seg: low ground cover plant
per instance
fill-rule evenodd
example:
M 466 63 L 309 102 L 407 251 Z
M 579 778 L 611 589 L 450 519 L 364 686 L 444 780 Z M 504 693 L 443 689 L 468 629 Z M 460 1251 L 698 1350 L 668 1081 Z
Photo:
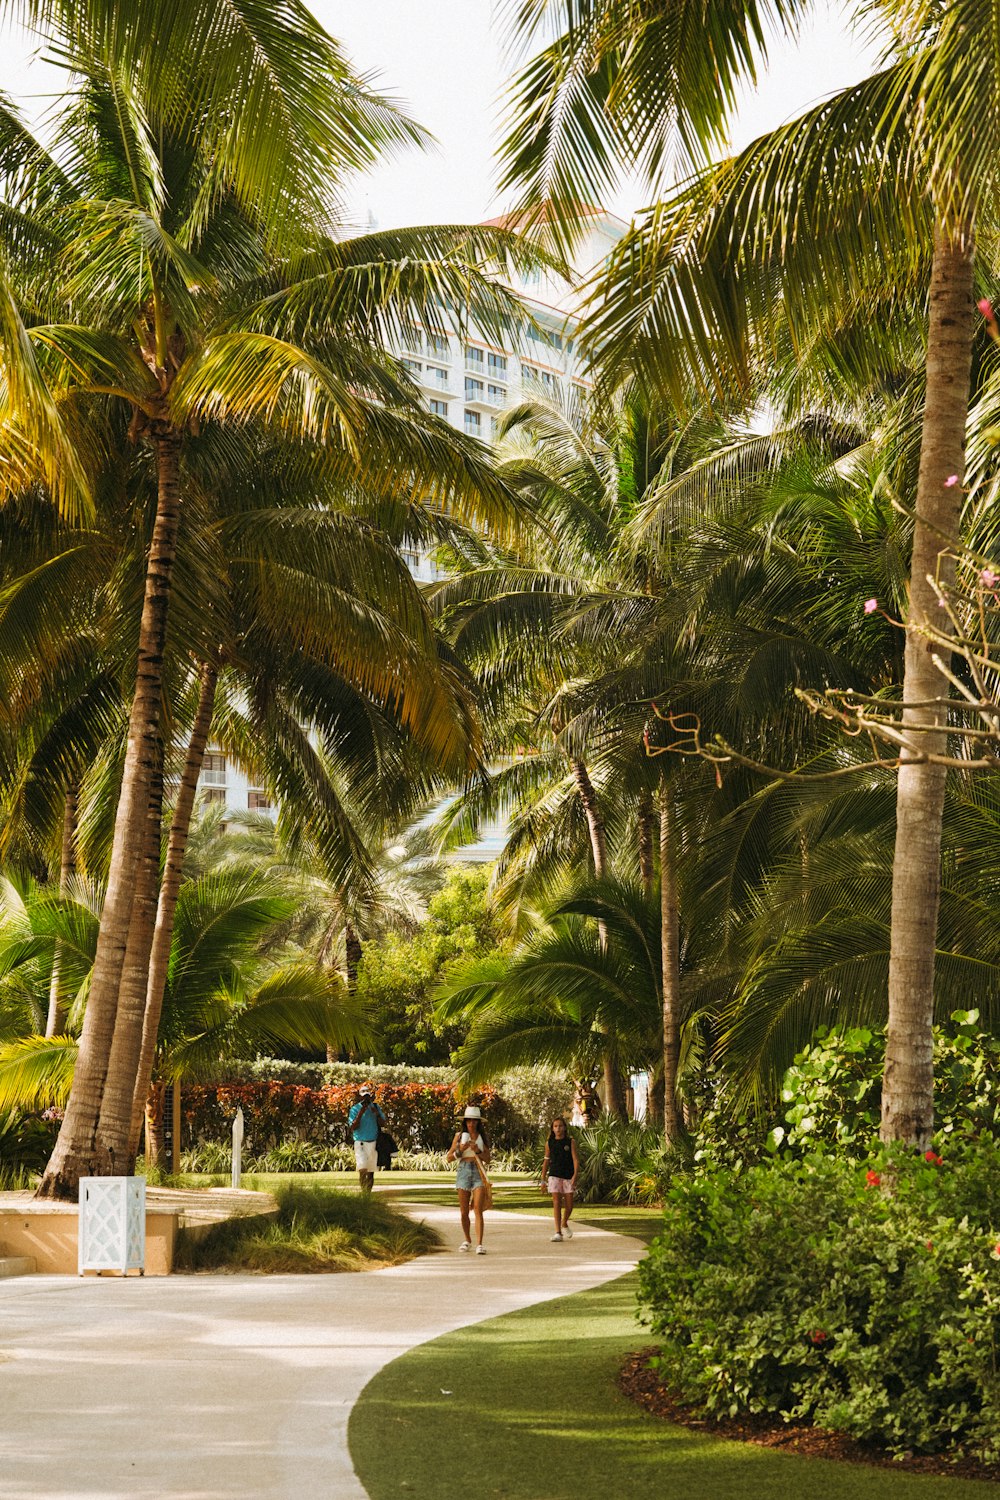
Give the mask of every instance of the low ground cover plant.
M 577 1194 L 580 1201 L 623 1203 L 649 1206 L 660 1203 L 676 1171 L 686 1169 L 690 1155 L 667 1144 L 660 1130 L 640 1122 L 623 1122 L 611 1116 L 602 1116 L 590 1127 L 572 1132 L 577 1142 L 580 1165 L 577 1181 Z
M 659 1372 L 674 1394 L 712 1414 L 770 1413 L 784 1420 L 806 1421 L 884 1446 L 892 1453 L 953 1451 L 994 1462 L 1000 1454 L 1000 1377 L 996 1363 L 1000 1331 L 1000 1151 L 992 1141 L 958 1143 L 923 1157 L 881 1153 L 863 1164 L 826 1154 L 779 1158 L 741 1171 L 711 1166 L 674 1180 L 666 1196 L 664 1228 L 640 1269 L 640 1314 L 660 1340 Z
M 383 1201 L 367 1195 L 350 1194 L 332 1189 L 288 1184 L 275 1191 L 280 1210 L 276 1219 L 232 1219 L 213 1227 L 207 1236 L 197 1240 L 180 1233 L 174 1265 L 177 1270 L 327 1273 L 364 1270 L 399 1264 L 433 1248 L 438 1238 L 426 1225 L 414 1223 Z

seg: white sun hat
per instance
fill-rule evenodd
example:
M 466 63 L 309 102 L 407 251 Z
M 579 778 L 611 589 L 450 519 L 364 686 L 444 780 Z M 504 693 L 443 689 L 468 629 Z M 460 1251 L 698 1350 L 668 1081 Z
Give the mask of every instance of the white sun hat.
M 481 1120 L 482 1117 L 480 1108 L 476 1106 L 467 1106 L 464 1113 L 464 1119 L 470 1119 Z

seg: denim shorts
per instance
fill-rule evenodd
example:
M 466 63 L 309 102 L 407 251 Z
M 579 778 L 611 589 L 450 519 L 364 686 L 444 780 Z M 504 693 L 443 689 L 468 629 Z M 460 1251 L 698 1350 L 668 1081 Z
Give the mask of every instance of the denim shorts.
M 456 1189 L 472 1192 L 483 1186 L 483 1180 L 476 1163 L 470 1160 L 460 1160 L 457 1170 Z

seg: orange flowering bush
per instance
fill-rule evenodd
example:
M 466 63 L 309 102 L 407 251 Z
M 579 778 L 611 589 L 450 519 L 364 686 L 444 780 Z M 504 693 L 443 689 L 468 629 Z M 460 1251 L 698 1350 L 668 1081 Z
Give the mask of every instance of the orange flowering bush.
M 182 1147 L 186 1149 L 201 1142 L 227 1142 L 237 1108 L 243 1107 L 247 1137 L 256 1154 L 293 1139 L 322 1146 L 341 1144 L 348 1138 L 347 1115 L 358 1098 L 357 1085 L 331 1085 L 315 1088 L 296 1083 L 275 1082 L 184 1085 Z M 406 1151 L 440 1150 L 449 1143 L 465 1103 L 474 1102 L 482 1108 L 492 1140 L 502 1143 L 510 1132 L 512 1111 L 496 1090 L 488 1086 L 461 1100 L 455 1085 L 414 1083 L 397 1084 L 375 1083 L 373 1093 L 398 1144 Z

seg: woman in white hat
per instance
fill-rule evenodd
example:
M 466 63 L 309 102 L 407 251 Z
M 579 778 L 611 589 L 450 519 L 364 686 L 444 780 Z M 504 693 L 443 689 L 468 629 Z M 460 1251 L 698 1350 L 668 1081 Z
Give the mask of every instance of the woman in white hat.
M 456 1181 L 463 1237 L 458 1250 L 468 1252 L 471 1248 L 470 1203 L 475 1218 L 477 1255 L 486 1254 L 483 1244 L 485 1183 L 480 1167 L 488 1166 L 491 1156 L 486 1129 L 478 1106 L 466 1106 L 461 1129 L 456 1131 L 446 1160 L 458 1162 Z

